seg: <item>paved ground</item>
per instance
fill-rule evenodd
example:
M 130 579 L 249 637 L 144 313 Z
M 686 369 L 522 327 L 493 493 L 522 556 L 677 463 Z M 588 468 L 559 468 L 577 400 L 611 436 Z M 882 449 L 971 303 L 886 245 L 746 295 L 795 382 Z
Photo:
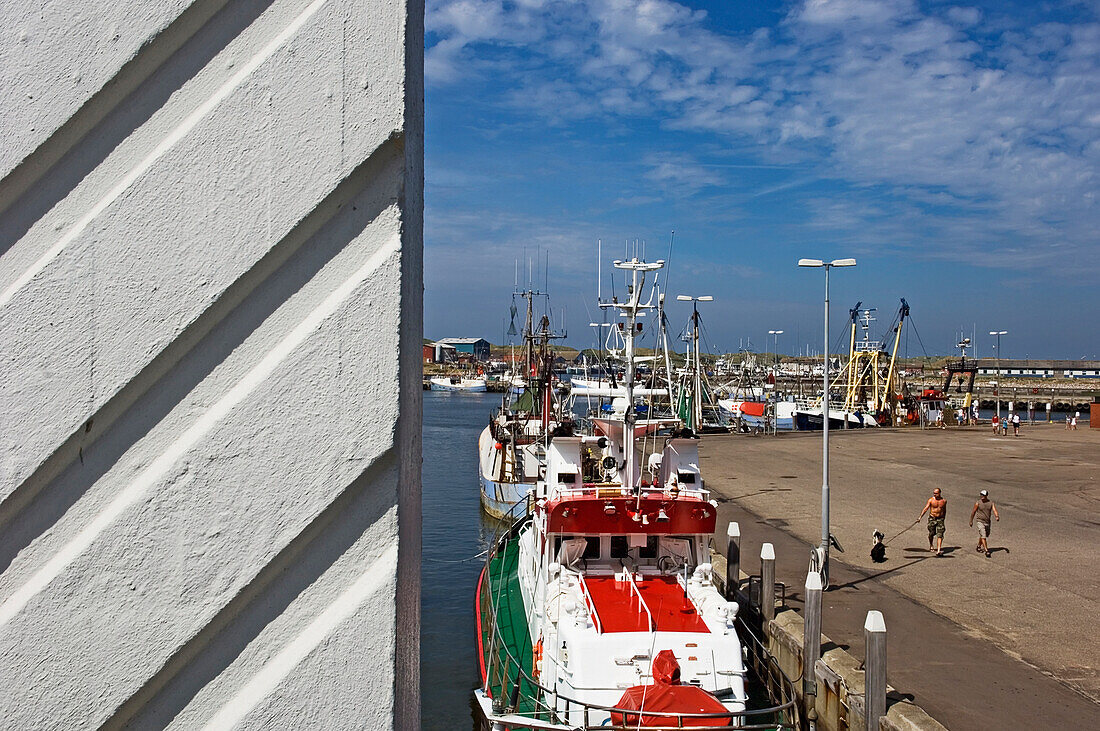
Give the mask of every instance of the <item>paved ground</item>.
M 953 729 L 1100 727 L 1100 561 L 1100 430 L 1068 431 L 1044 425 L 1021 429 L 1021 437 L 994 437 L 988 429 L 855 431 L 831 434 L 832 531 L 846 550 L 832 567 L 832 590 L 825 595 L 824 632 L 856 655 L 862 655 L 862 626 L 867 609 L 883 610 L 889 631 L 890 683 Z M 762 437 L 730 436 L 705 437 L 702 446 L 704 472 L 710 488 L 721 501 L 719 538 L 723 544 L 726 521 L 738 520 L 743 532 L 743 570 L 758 573 L 759 544 L 770 540 L 777 550 L 777 579 L 794 588 L 793 606 L 799 608 L 809 546 L 820 537 L 821 433 Z M 944 558 L 930 557 L 923 523 L 890 541 L 885 564 L 874 564 L 869 558 L 870 534 L 875 527 L 890 537 L 910 527 L 936 485 L 949 500 Z M 990 538 L 992 558 L 975 553 L 976 533 L 966 524 L 979 489 L 988 489 L 1001 514 Z

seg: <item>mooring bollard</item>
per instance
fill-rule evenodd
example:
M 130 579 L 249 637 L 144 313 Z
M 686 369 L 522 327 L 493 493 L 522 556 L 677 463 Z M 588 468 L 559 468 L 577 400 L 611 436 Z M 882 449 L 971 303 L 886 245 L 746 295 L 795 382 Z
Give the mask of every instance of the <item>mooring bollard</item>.
M 878 731 L 880 727 L 879 718 L 886 714 L 886 671 L 887 659 L 886 628 L 883 616 L 880 611 L 872 610 L 867 613 L 865 624 L 865 694 L 866 731 Z
M 761 548 L 760 556 L 761 560 L 761 611 L 764 621 L 774 620 L 775 612 L 775 554 L 773 545 L 769 543 L 764 543 Z
M 814 708 L 813 698 L 816 694 L 816 679 L 815 664 L 820 657 L 821 643 L 821 621 L 822 583 L 820 573 L 810 570 L 805 583 L 804 624 L 803 668 L 803 690 L 806 697 L 807 712 Z
M 741 539 L 739 525 L 736 521 L 728 523 L 727 538 L 725 592 L 727 600 L 734 600 L 739 586 L 740 566 L 740 543 Z

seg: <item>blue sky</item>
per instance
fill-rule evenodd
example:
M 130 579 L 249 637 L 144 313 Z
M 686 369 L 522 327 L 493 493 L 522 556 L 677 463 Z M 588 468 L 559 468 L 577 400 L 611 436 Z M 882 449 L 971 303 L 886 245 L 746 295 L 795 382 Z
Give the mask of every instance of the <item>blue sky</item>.
M 1005 357 L 1100 359 L 1100 2 L 970 3 L 855 0 L 676 2 L 669 0 L 428 0 L 426 58 L 425 336 L 480 336 L 499 343 L 518 259 L 549 256 L 548 284 L 556 309 L 567 321 L 570 345 L 593 345 L 597 239 L 604 242 L 605 259 L 623 253 L 628 242 L 644 242 L 648 258 L 665 257 L 675 230 L 668 293 L 715 296 L 703 311 L 710 346 L 732 351 L 747 342 L 764 351 L 767 330 L 781 329 L 779 350 L 820 347 L 823 275 L 794 265 L 799 258 L 857 257 L 857 268 L 834 271 L 830 290 L 835 334 L 857 300 L 879 309 L 878 333 L 887 329 L 902 296 L 910 303 L 916 330 L 907 345 L 909 355 L 952 353 L 960 333 L 978 332 L 977 355 L 992 355 L 990 330 L 1008 330 L 1001 343 Z M 688 318 L 689 306 L 675 302 L 668 311 L 674 330 Z

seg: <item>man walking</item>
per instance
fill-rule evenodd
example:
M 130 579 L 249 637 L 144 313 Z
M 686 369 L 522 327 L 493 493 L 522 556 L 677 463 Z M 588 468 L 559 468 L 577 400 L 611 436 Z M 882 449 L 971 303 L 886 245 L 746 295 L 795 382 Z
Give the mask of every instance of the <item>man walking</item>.
M 932 496 L 921 511 L 918 521 L 923 518 L 926 511 L 929 515 L 928 528 L 929 550 L 934 551 L 937 556 L 943 556 L 942 545 L 945 532 L 946 508 L 946 499 L 942 497 L 940 488 L 935 488 Z M 935 539 L 935 547 L 932 546 Z
M 1014 413 L 1012 417 L 1012 423 L 1014 434 L 1017 438 L 1019 434 L 1020 418 L 1019 413 Z
M 977 530 L 978 534 L 978 544 L 976 550 L 985 554 L 987 558 L 991 555 L 987 542 L 991 526 L 991 516 L 999 522 L 999 515 L 994 504 L 989 498 L 987 490 L 980 490 L 980 499 L 974 505 L 970 518 L 970 526 L 974 527 L 975 517 L 978 522 Z

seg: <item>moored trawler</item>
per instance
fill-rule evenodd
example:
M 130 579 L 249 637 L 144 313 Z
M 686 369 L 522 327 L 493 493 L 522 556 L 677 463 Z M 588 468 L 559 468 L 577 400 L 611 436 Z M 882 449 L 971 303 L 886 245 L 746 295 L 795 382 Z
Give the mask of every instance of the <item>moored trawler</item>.
M 478 443 L 479 475 L 482 509 L 495 518 L 504 518 L 515 503 L 527 499 L 544 467 L 547 442 L 554 435 L 567 435 L 573 432 L 573 418 L 553 387 L 551 340 L 562 336 L 551 332 L 549 316 L 543 315 L 535 329 L 533 299 L 544 294 L 529 290 L 515 295 L 526 298 L 527 312 L 523 335 L 525 343 L 525 379 L 517 379 L 524 385 L 515 399 L 511 389 L 504 396 L 500 407 L 480 434 Z
M 639 312 L 654 306 L 640 298 L 645 274 L 664 265 L 633 260 L 614 263 L 631 277 L 627 302 L 600 304 L 618 309 L 626 334 L 625 398 L 617 399 L 610 414 L 593 419 L 593 435 L 552 437 L 547 444 L 544 470 L 530 499 L 515 506 L 514 520 L 492 546 L 476 592 L 481 687 L 475 693 L 487 726 L 495 728 L 589 729 L 611 727 L 728 728 L 746 718 L 745 667 L 735 621 L 739 605 L 725 600 L 713 584 L 708 548 L 717 513 L 699 471 L 698 440 L 678 419 L 640 419 L 634 403 L 633 333 Z

